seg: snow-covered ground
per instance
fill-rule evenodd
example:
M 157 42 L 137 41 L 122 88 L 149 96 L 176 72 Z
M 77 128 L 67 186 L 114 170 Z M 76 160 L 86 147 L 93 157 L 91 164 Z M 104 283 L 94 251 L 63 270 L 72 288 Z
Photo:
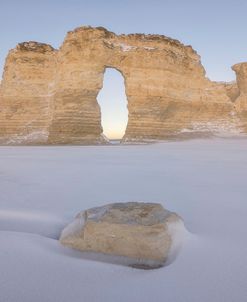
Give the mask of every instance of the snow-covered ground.
M 114 301 L 142 302 L 146 301 L 165 302 L 245 302 L 247 294 L 247 139 L 212 139 L 177 142 L 168 142 L 150 145 L 81 147 L 0 147 L 0 302 L 49 302 Z M 117 201 L 137 201 L 160 202 L 168 209 L 182 215 L 187 228 L 192 234 L 175 260 L 164 268 L 146 271 L 94 260 L 83 256 L 80 252 L 71 250 L 60 245 L 57 239 L 63 227 L 73 219 L 74 215 L 84 209 Z

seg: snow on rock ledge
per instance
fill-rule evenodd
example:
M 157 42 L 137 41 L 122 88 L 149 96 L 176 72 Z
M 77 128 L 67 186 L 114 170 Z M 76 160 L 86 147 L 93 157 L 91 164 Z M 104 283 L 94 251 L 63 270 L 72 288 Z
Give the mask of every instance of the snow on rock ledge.
M 128 202 L 126 203 L 116 203 L 110 204 L 100 207 L 89 209 L 78 214 L 73 222 L 68 225 L 62 232 L 60 237 L 60 241 L 63 245 L 77 249 L 86 252 L 94 252 L 113 256 L 125 257 L 125 264 L 135 267 L 142 268 L 155 268 L 163 266 L 166 263 L 171 261 L 177 253 L 183 241 L 184 236 L 186 232 L 182 219 L 176 214 L 164 209 L 162 205 L 157 203 Z M 126 257 L 128 260 L 126 264 Z

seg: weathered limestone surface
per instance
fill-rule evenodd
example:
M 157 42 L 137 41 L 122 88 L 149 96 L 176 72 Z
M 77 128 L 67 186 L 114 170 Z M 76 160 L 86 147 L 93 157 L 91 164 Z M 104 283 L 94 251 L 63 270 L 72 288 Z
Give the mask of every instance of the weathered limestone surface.
M 124 256 L 130 258 L 130 262 L 133 265 L 161 266 L 165 263 L 171 253 L 172 247 L 177 238 L 178 233 L 184 230 L 183 222 L 179 216 L 166 210 L 159 204 L 153 203 L 131 202 L 121 203 L 110 204 L 100 207 L 89 209 L 78 214 L 73 222 L 66 227 L 62 232 L 60 238 L 60 242 L 66 246 L 74 248 L 86 252 L 94 252 L 106 254 L 114 256 Z
M 20 143 L 24 144 L 33 143 L 46 143 L 48 135 L 49 123 L 51 119 L 52 109 L 52 99 L 54 80 L 56 69 L 56 51 L 50 46 L 45 44 L 34 42 L 25 42 L 17 45 L 16 49 L 10 51 L 6 61 L 4 72 L 3 80 L 1 84 L 0 95 L 0 142 L 7 143 Z
M 128 102 L 129 118 L 124 141 L 155 139 L 164 139 L 172 136 L 201 134 L 206 133 L 217 133 L 236 134 L 247 131 L 246 122 L 247 118 L 246 113 L 246 63 L 236 65 L 232 68 L 237 72 L 237 83 L 223 83 L 213 82 L 205 77 L 205 71 L 200 61 L 200 57 L 190 46 L 186 46 L 178 41 L 159 35 L 132 34 L 128 35 L 117 35 L 102 28 L 80 27 L 68 33 L 60 49 L 56 50 L 49 45 L 33 42 L 20 43 L 15 49 L 11 50 L 7 58 L 2 82 L 0 88 L 0 142 L 18 144 L 38 143 L 51 144 L 74 144 L 101 143 L 105 142 L 102 132 L 100 110 L 97 100 L 97 95 L 102 87 L 105 68 L 110 67 L 115 68 L 121 72 L 125 80 L 126 92 Z
M 235 65 L 231 68 L 236 72 L 237 78 L 237 83 L 240 93 L 235 102 L 236 112 L 237 110 L 238 114 L 241 118 L 243 124 L 244 132 L 247 133 L 247 63 L 240 63 Z

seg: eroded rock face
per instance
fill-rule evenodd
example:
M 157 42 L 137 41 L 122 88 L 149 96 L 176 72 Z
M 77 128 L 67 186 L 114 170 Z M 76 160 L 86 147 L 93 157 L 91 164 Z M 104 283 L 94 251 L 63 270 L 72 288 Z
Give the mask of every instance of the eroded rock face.
M 186 46 L 178 41 L 159 35 L 132 34 L 128 35 L 117 35 L 102 28 L 80 27 L 68 33 L 60 49 L 56 50 L 49 45 L 33 42 L 22 43 L 9 53 L 6 62 L 3 79 L 0 90 L 0 138 L 2 143 L 22 143 L 71 144 L 104 143 L 105 139 L 102 135 L 100 108 L 97 102 L 97 95 L 102 87 L 105 68 L 110 67 L 115 68 L 121 72 L 125 80 L 126 92 L 128 102 L 129 118 L 124 141 L 136 141 L 148 139 L 163 139 L 176 135 L 203 133 L 219 133 L 236 134 L 246 130 L 246 116 L 245 112 L 246 96 L 245 86 L 246 70 L 245 64 L 235 65 L 234 69 L 237 73 L 237 83 L 222 83 L 212 82 L 205 77 L 205 72 L 198 55 L 190 46 Z
M 236 72 L 237 78 L 237 82 L 238 88 L 240 92 L 239 95 L 236 100 L 235 103 L 236 110 L 242 121 L 243 126 L 245 134 L 247 131 L 247 63 L 241 63 L 233 66 L 232 69 Z
M 18 143 L 24 144 L 33 143 L 46 143 L 49 133 L 49 123 L 51 119 L 53 106 L 52 102 L 52 98 L 54 86 L 54 79 L 56 71 L 56 51 L 50 45 L 34 42 L 25 42 L 17 45 L 16 49 L 11 50 L 7 58 L 5 66 L 3 80 L 1 84 L 0 95 L 0 142 L 13 144 Z
M 178 235 L 176 232 L 184 231 L 183 223 L 179 216 L 166 210 L 159 204 L 154 203 L 128 202 L 126 203 L 120 203 L 110 204 L 100 207 L 89 209 L 78 214 L 73 222 L 66 227 L 62 232 L 60 237 L 60 241 L 63 245 L 77 249 L 86 252 L 94 252 L 106 254 L 114 256 L 121 256 L 128 257 L 131 265 L 138 266 L 146 266 L 155 267 L 164 265 L 171 253 Z

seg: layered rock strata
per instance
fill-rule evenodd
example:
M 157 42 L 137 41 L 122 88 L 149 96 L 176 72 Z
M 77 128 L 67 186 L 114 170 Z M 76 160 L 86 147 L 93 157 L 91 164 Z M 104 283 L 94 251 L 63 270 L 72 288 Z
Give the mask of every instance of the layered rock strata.
M 240 63 L 235 65 L 231 68 L 236 72 L 237 78 L 237 82 L 239 93 L 238 97 L 235 100 L 235 108 L 238 115 L 241 119 L 241 126 L 242 126 L 245 133 L 247 133 L 247 63 Z
M 46 143 L 49 133 L 49 124 L 52 116 L 53 104 L 52 104 L 54 84 L 54 80 L 56 72 L 56 51 L 50 45 L 34 42 L 25 42 L 17 45 L 15 49 L 11 50 L 6 60 L 3 79 L 1 84 L 0 93 L 0 142 L 13 144 Z
M 97 96 L 103 84 L 104 71 L 108 67 L 114 68 L 120 71 L 124 78 L 128 104 L 129 118 L 124 141 L 156 140 L 182 135 L 191 135 L 207 133 L 212 134 L 237 134 L 247 132 L 246 99 L 246 63 L 238 64 L 233 67 L 237 74 L 237 83 L 223 83 L 213 82 L 205 77 L 205 71 L 200 61 L 200 57 L 190 46 L 186 46 L 178 41 L 159 35 L 130 34 L 126 35 L 117 35 L 102 28 L 80 27 L 68 33 L 60 49 L 56 50 L 48 45 L 35 42 L 27 42 L 19 44 L 15 49 L 11 50 L 7 58 L 0 90 L 0 143 L 5 144 L 75 144 L 102 143 L 106 142 L 102 132 L 100 107 L 97 102 Z
M 121 256 L 125 257 L 125 264 L 137 267 L 146 268 L 150 268 L 163 266 L 173 255 L 180 244 L 182 244 L 182 239 L 186 233 L 183 222 L 179 216 L 166 210 L 159 204 L 153 203 L 131 202 L 121 203 L 110 204 L 100 207 L 89 209 L 78 214 L 73 222 L 68 225 L 62 232 L 60 238 L 60 242 L 64 245 L 85 252 L 93 252 L 105 254 L 113 256 Z M 127 263 L 126 258 L 130 260 Z

